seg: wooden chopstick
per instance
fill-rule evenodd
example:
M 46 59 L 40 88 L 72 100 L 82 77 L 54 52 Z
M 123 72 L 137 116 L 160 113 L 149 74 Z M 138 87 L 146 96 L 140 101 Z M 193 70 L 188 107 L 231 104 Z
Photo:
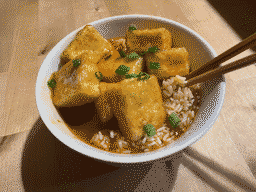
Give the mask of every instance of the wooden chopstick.
M 199 75 L 211 70 L 216 69 L 222 63 L 237 55 L 246 50 L 255 46 L 256 46 L 256 33 L 254 33 L 254 34 L 243 40 L 243 41 L 232 47 L 218 56 L 206 63 L 202 66 L 196 70 L 185 76 L 187 81 L 188 80 Z
M 203 74 L 197 76 L 188 80 L 186 86 L 190 86 L 197 83 L 203 82 L 210 79 L 215 76 L 219 76 L 218 75 L 227 73 L 241 68 L 245 67 L 254 63 L 255 61 L 256 63 L 256 54 L 255 54 L 248 56 L 239 60 L 235 61 L 224 66 L 219 67 L 219 68 L 208 71 Z

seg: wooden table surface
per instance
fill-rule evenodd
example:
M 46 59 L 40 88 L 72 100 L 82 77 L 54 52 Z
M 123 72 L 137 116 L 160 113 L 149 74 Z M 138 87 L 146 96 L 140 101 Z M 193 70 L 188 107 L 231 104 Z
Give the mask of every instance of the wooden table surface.
M 8 162 L 6 158 L 10 152 L 8 146 L 8 139 L 13 138 L 14 133 L 20 142 L 19 146 L 23 146 L 26 139 L 33 126 L 38 123 L 40 117 L 37 109 L 35 97 L 35 85 L 38 71 L 44 59 L 48 53 L 61 39 L 74 30 L 90 22 L 111 16 L 134 14 L 141 14 L 158 16 L 173 20 L 185 25 L 195 31 L 211 44 L 218 55 L 242 40 L 210 4 L 205 0 L 190 1 L 180 0 L 161 0 L 157 1 L 153 0 L 144 1 L 136 0 L 122 0 L 118 1 L 100 0 L 61 0 L 57 1 L 47 0 L 23 1 L 8 7 L 8 1 L 4 1 L 2 8 L 1 33 L 0 37 L 2 45 L 0 59 L 0 146 L 0 168 L 5 167 L 20 169 L 20 165 Z M 194 191 L 200 190 L 199 186 L 205 186 L 201 183 L 205 181 L 212 191 L 218 191 L 214 184 L 224 190 L 237 191 L 245 191 L 256 188 L 256 111 L 256 69 L 255 64 L 242 69 L 226 74 L 226 92 L 224 104 L 217 120 L 210 131 L 199 141 L 183 151 L 183 165 L 191 168 L 190 172 L 208 179 L 199 179 L 197 187 L 192 187 Z M 2 170 L 1 175 L 6 175 L 1 180 L 3 189 L 12 182 L 20 182 L 19 172 L 15 177 L 7 174 Z M 250 49 L 227 62 L 233 61 L 253 53 Z M 184 180 L 189 177 L 184 171 L 182 176 Z M 183 187 L 191 185 L 188 181 Z M 23 147 L 17 147 L 18 152 Z M 1 143 L 1 136 L 5 136 Z

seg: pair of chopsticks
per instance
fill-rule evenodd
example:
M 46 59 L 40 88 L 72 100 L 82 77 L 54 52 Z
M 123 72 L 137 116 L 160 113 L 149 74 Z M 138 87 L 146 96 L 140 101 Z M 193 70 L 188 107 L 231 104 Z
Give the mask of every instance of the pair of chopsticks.
M 220 66 L 220 64 L 239 54 L 244 51 L 255 46 L 256 46 L 256 33 L 254 33 L 254 34 L 245 39 L 241 42 L 232 47 L 218 56 L 203 65 L 198 69 L 192 72 L 186 76 L 187 86 L 190 86 L 194 84 L 209 80 L 210 79 L 216 76 L 230 72 L 247 66 L 253 64 L 256 60 L 256 54 L 251 55 L 236 61 L 230 63 L 224 66 Z

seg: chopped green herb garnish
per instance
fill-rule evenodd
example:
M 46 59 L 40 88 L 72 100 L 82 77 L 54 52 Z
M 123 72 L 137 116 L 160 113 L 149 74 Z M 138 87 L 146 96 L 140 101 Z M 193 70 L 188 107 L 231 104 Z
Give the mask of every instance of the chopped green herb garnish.
M 133 78 L 137 78 L 138 76 L 139 75 L 133 73 L 131 74 L 125 74 L 125 77 L 128 79 Z
M 132 60 L 139 58 L 139 55 L 137 53 L 133 52 L 134 53 L 130 53 L 127 57 Z
M 124 65 L 120 65 L 116 71 L 115 72 L 120 75 L 124 75 L 128 73 L 130 69 L 131 68 Z
M 129 30 L 134 31 L 132 30 L 137 30 L 135 26 L 133 25 L 132 24 L 129 28 Z
M 160 63 L 156 62 L 150 62 L 150 67 L 148 68 L 153 69 L 159 69 L 160 67 Z
M 140 72 L 138 76 L 140 80 L 144 80 L 142 81 L 149 79 L 150 78 L 150 74 L 149 76 L 148 74 L 144 72 Z
M 169 117 L 169 120 L 172 127 L 175 128 L 175 127 L 179 126 L 179 125 L 181 121 L 178 117 L 174 111 Z
M 95 74 L 96 78 L 100 80 L 100 82 L 103 78 L 103 76 L 101 72 L 95 72 Z M 98 76 L 98 74 L 99 74 L 99 75 Z
M 148 49 L 148 52 L 153 53 L 157 52 L 159 49 L 155 46 L 156 47 L 152 47 Z
M 48 87 L 52 88 L 56 87 L 56 81 L 53 79 L 49 80 L 47 83 Z
M 125 52 L 121 50 L 119 53 L 121 57 L 126 57 L 126 56 Z
M 156 133 L 155 128 L 152 124 L 148 124 L 144 126 L 144 130 L 149 138 L 150 137 L 151 137 L 155 135 Z
M 143 53 L 139 53 L 140 56 L 146 55 L 145 54 L 149 51 L 144 51 Z
M 77 67 L 81 64 L 80 59 L 75 59 L 77 60 L 73 60 L 73 66 L 76 67 Z

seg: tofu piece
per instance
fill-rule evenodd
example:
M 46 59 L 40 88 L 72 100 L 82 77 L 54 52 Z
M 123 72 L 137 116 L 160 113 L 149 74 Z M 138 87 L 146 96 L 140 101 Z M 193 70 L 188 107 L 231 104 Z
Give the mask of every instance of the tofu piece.
M 102 73 L 103 77 L 103 81 L 108 82 L 119 82 L 124 79 L 125 79 L 125 76 L 123 75 L 119 75 L 115 72 L 117 68 L 121 65 L 125 65 L 131 68 L 128 73 L 128 74 L 132 74 L 133 73 L 138 74 L 142 71 L 143 65 L 143 59 L 142 57 L 138 57 L 140 58 L 134 60 L 130 60 L 127 58 L 122 58 L 119 53 L 120 52 L 114 51 L 112 56 L 108 59 L 107 60 L 103 60 L 99 63 L 97 65 L 98 68 L 101 73 Z
M 98 71 L 97 65 L 94 63 L 89 63 L 85 61 L 87 60 L 82 58 L 81 63 L 78 67 L 74 67 L 72 61 L 69 62 L 60 69 L 53 77 L 56 82 L 56 86 L 53 90 L 52 99 L 54 104 L 58 107 L 66 107 L 79 106 L 88 103 L 92 102 L 99 97 L 100 92 L 99 87 L 99 81 L 96 77 L 94 73 Z
M 103 38 L 101 34 L 92 26 L 90 25 L 86 25 L 83 29 L 78 32 L 75 38 L 69 45 L 67 49 L 62 53 L 62 57 L 63 57 L 69 60 L 77 59 L 81 57 L 81 55 L 84 55 L 88 60 L 88 62 L 94 63 L 98 63 L 102 58 L 106 58 L 111 55 L 112 55 L 114 48 L 110 42 Z
M 95 101 L 95 105 L 97 109 L 100 119 L 102 122 L 106 122 L 112 118 L 113 116 L 114 105 L 117 100 L 116 98 L 118 93 L 120 94 L 121 89 L 120 84 L 116 83 L 112 83 L 100 82 L 99 88 L 100 90 L 100 95 Z
M 126 47 L 126 43 L 125 38 L 121 37 L 116 37 L 118 38 L 113 38 L 108 40 L 114 47 L 118 52 L 122 51 L 126 52 L 127 48 Z
M 173 48 L 166 51 L 160 51 L 155 53 L 149 54 L 148 53 L 145 57 L 147 69 L 149 74 L 152 74 L 156 76 L 160 79 L 164 79 L 169 78 L 172 76 L 181 75 L 179 76 L 184 76 L 189 74 L 190 67 L 188 58 L 189 54 L 185 48 Z M 152 62 L 156 62 L 160 63 L 160 68 L 158 69 L 150 69 L 150 63 Z
M 128 50 L 133 52 L 133 51 L 138 53 L 141 52 L 147 51 L 149 47 L 153 47 L 155 46 L 159 48 L 161 52 L 161 50 L 167 50 L 171 48 L 172 44 L 172 36 L 170 32 L 167 29 L 163 28 L 159 28 L 155 29 L 135 30 L 132 31 L 128 30 L 126 34 L 126 43 Z
M 128 140 L 132 141 L 136 141 L 140 139 L 145 133 L 143 127 L 148 124 L 152 124 L 156 129 L 156 130 L 162 126 L 165 120 L 166 116 L 165 110 L 164 110 L 160 87 L 158 81 L 156 77 L 152 75 L 148 80 L 142 81 L 137 79 L 126 79 L 120 82 L 121 88 L 121 94 L 119 100 L 117 99 L 119 106 L 115 106 L 114 114 L 118 121 L 120 129 L 122 133 Z

